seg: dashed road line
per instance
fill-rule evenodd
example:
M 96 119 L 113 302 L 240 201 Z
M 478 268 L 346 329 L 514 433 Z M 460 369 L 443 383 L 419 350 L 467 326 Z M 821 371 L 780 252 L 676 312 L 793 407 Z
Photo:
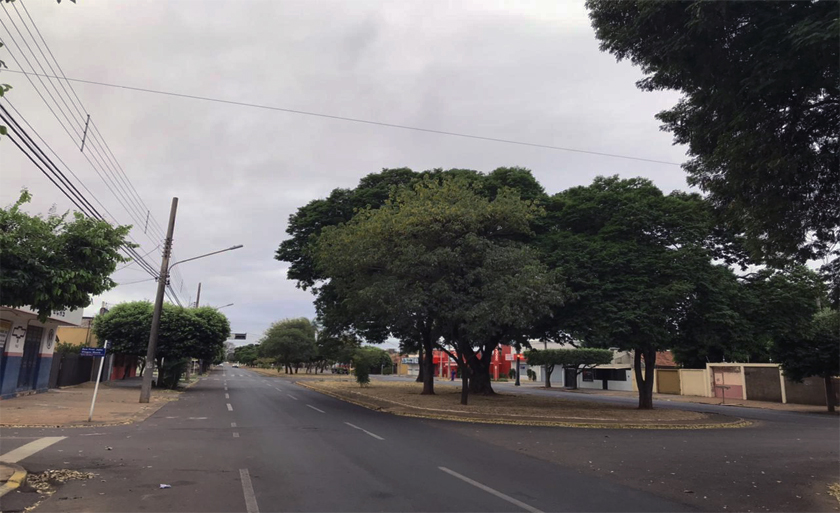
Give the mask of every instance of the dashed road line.
M 447 468 L 440 466 L 439 469 L 461 480 L 510 503 L 531 513 L 542 513 L 542 511 L 514 498 L 471 479 Z
M 321 413 L 325 413 L 326 412 L 318 408 L 308 404 L 305 406 L 307 406 L 312 409 Z
M 345 424 L 358 430 L 362 431 L 370 436 L 379 440 L 384 440 L 384 438 L 360 427 L 355 425 L 348 422 L 345 422 Z
M 232 428 L 236 428 L 237 426 L 236 422 L 231 422 L 231 426 Z
M 68 437 L 58 436 L 56 437 L 46 437 L 40 438 L 34 441 L 12 450 L 4 454 L 0 455 L 0 461 L 14 464 Z
M 298 398 L 291 394 L 287 394 L 288 396 L 294 400 L 298 400 Z
M 259 510 L 254 491 L 251 481 L 248 469 L 240 469 L 240 478 L 246 505 L 246 509 L 247 513 L 259 513 Z
M 227 403 L 227 407 L 228 411 L 233 411 L 233 408 L 231 404 L 229 403 Z
M 230 399 L 229 393 L 225 393 L 225 397 L 226 399 Z
M 238 438 L 240 437 L 238 432 L 233 432 L 233 438 Z

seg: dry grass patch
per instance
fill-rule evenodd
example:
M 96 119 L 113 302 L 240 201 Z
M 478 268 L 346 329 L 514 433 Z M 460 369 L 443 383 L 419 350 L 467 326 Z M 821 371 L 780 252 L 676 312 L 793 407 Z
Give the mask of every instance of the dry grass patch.
M 250 368 L 244 368 L 246 369 L 268 377 L 277 377 L 292 378 L 296 380 L 314 379 L 323 380 L 333 380 L 348 379 L 348 375 L 344 375 L 328 373 L 309 373 L 301 372 L 297 374 L 292 373 L 290 374 L 282 370 L 278 372 L 276 369 Z
M 374 381 L 370 386 L 360 387 L 346 376 L 340 379 L 305 382 L 305 386 L 378 410 L 403 415 L 459 420 L 546 425 L 601 425 L 617 427 L 705 427 L 727 423 L 736 423 L 738 419 L 717 415 L 669 409 L 639 410 L 634 407 L 593 402 L 563 399 L 549 396 L 525 395 L 501 393 L 491 397 L 470 395 L 469 405 L 460 405 L 460 390 L 455 387 L 436 387 L 436 394 L 431 396 L 420 395 L 421 384 L 411 383 Z

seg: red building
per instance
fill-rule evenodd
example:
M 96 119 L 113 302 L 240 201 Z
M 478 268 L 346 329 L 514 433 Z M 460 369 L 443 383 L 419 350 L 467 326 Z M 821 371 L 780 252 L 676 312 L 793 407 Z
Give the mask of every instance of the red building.
M 503 378 L 508 377 L 509 372 L 513 368 L 514 358 L 513 348 L 510 346 L 501 346 L 494 351 L 491 361 L 491 367 L 490 372 L 493 379 Z M 448 379 L 452 379 L 452 373 L 457 371 L 457 365 L 446 352 L 439 350 L 433 350 L 433 360 L 435 367 L 435 376 Z

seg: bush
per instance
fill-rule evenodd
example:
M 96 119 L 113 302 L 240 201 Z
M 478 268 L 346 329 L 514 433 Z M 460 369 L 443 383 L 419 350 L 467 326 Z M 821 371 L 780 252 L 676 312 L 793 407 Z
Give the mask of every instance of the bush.
M 370 382 L 370 370 L 371 364 L 369 354 L 362 350 L 358 350 L 354 355 L 352 359 L 354 366 L 354 373 L 357 382 L 361 386 L 367 386 Z
M 516 377 L 516 371 L 515 369 L 511 369 L 508 374 L 510 380 L 511 379 L 515 379 Z

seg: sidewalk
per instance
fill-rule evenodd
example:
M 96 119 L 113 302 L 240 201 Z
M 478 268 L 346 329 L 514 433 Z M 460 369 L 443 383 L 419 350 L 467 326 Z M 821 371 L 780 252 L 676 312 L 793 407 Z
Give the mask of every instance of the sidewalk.
M 87 423 L 94 386 L 93 382 L 76 386 L 50 390 L 44 393 L 3 400 L 0 404 L 2 411 L 0 418 L 0 427 L 81 427 L 125 424 L 143 420 L 152 414 L 168 402 L 179 399 L 179 392 L 153 389 L 150 403 L 139 404 L 139 381 L 135 384 L 123 383 L 115 387 L 107 383 L 100 384 L 92 423 Z

